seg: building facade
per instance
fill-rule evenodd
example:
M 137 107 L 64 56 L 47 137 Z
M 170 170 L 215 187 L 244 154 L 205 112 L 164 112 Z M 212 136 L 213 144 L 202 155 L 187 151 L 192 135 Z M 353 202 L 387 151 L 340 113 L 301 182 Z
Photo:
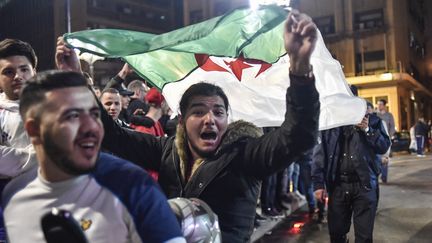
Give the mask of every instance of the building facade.
M 163 33 L 183 26 L 182 7 L 182 1 L 173 0 L 71 0 L 7 0 L 0 5 L 0 39 L 9 38 L 17 38 L 29 42 L 34 48 L 39 59 L 38 71 L 54 68 L 54 56 L 57 37 L 67 32 L 69 24 L 71 32 L 82 30 L 104 28 L 113 28 L 133 30 L 154 33 Z M 94 66 L 94 72 L 95 81 L 102 84 L 119 71 L 122 65 L 121 61 L 117 60 L 97 61 Z
M 184 11 L 183 16 L 185 25 L 188 25 L 200 22 L 218 16 L 222 15 L 232 10 L 240 8 L 245 8 L 249 7 L 249 0 L 183 0 Z
M 427 41 L 432 39 L 432 1 L 420 0 L 292 0 L 291 5 L 310 15 L 314 20 L 321 32 L 328 48 L 332 54 L 341 64 L 348 82 L 359 87 L 359 95 L 375 105 L 380 98 L 387 101 L 388 110 L 394 115 L 397 130 L 407 130 L 417 121 L 418 117 L 423 116 L 428 120 L 432 118 L 432 50 L 432 41 Z M 184 21 L 186 25 L 191 24 L 220 15 L 234 9 L 249 6 L 249 0 L 184 0 Z
M 432 2 L 423 0 L 301 0 L 300 9 L 314 18 L 315 22 L 320 30 L 331 53 L 341 64 L 348 82 L 359 87 L 359 95 L 375 105 L 380 98 L 387 101 L 388 110 L 394 115 L 397 130 L 408 130 L 417 121 L 418 117 L 423 116 L 428 120 L 432 118 L 432 84 L 431 80 L 432 56 L 427 50 L 429 33 L 431 29 L 430 22 L 432 11 Z
M 428 120 L 432 118 L 432 1 L 422 0 L 291 0 L 291 5 L 312 16 L 323 36 L 329 50 L 341 64 L 348 82 L 358 86 L 360 95 L 375 105 L 380 98 L 388 101 L 388 109 L 395 116 L 396 130 L 408 130 L 421 115 Z M 250 0 L 95 0 L 8 0 L 0 3 L 0 38 L 19 38 L 32 44 L 39 58 L 39 70 L 54 68 L 54 54 L 56 39 L 68 30 L 66 2 L 70 2 L 70 21 L 71 31 L 100 28 L 117 28 L 156 33 L 162 33 L 218 16 L 235 9 L 249 7 Z M 121 68 L 122 63 L 117 60 L 95 62 L 95 79 L 102 85 Z

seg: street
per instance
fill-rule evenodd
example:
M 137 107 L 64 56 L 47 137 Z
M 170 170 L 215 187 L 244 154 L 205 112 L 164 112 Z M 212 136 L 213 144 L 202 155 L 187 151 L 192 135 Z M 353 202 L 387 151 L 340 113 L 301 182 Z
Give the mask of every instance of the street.
M 402 154 L 393 156 L 389 170 L 389 178 L 387 184 L 380 184 L 380 197 L 374 231 L 374 242 L 380 243 L 411 242 L 419 243 L 426 242 L 432 242 L 432 154 L 424 158 L 419 158 L 414 155 Z M 327 224 L 318 224 L 307 217 L 307 208 L 303 207 L 282 222 L 271 232 L 256 242 L 262 243 L 267 242 L 277 243 L 280 242 L 306 242 L 310 243 L 319 242 L 329 242 Z M 350 242 L 354 242 L 353 226 L 349 234 Z

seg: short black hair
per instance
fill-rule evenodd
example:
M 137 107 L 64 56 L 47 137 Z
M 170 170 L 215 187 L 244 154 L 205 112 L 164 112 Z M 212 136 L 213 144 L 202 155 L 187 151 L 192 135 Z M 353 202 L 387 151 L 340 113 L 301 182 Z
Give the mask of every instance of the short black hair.
M 103 90 L 102 91 L 100 97 L 102 97 L 102 95 L 106 93 L 115 94 L 120 94 L 120 93 L 117 89 L 113 88 L 107 88 Z
M 357 86 L 351 84 L 350 87 L 349 85 L 351 92 L 354 94 L 352 95 L 358 96 L 358 90 Z
M 33 106 L 43 103 L 45 99 L 45 94 L 50 91 L 57 89 L 72 87 L 88 87 L 87 80 L 84 76 L 80 73 L 69 71 L 50 70 L 50 71 L 41 72 L 31 79 L 25 83 L 24 87 L 21 92 L 19 107 L 20 114 L 23 120 L 25 119 L 25 115 L 29 109 Z
M 367 107 L 369 107 L 373 109 L 375 107 L 372 105 L 373 104 L 367 101 Z
M 1 41 L 0 42 L 0 59 L 9 57 L 14 56 L 24 56 L 29 60 L 32 65 L 33 68 L 36 68 L 37 64 L 37 58 L 34 50 L 29 43 L 16 39 L 5 39 Z
M 382 99 L 378 100 L 378 102 L 382 102 L 384 106 L 388 103 L 387 102 L 385 99 Z
M 183 116 L 186 115 L 187 110 L 190 104 L 192 98 L 198 96 L 217 96 L 221 97 L 224 102 L 225 109 L 228 110 L 229 106 L 229 102 L 227 97 L 223 90 L 218 86 L 213 84 L 202 82 L 200 82 L 189 87 L 182 96 L 180 102 L 180 111 Z

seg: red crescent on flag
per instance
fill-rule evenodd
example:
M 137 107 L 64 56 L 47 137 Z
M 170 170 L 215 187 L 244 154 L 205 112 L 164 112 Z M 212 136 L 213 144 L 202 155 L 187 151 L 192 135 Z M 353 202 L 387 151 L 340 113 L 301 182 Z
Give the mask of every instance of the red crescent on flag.
M 241 81 L 242 75 L 243 70 L 254 66 L 248 64 L 259 64 L 260 68 L 255 77 L 256 79 L 260 74 L 264 72 L 272 66 L 271 64 L 264 62 L 260 60 L 250 59 L 245 59 L 242 54 L 238 58 L 230 62 L 224 61 L 226 65 L 228 65 L 232 72 L 239 81 Z M 217 64 L 211 60 L 207 54 L 195 54 L 195 58 L 198 66 L 205 71 L 214 71 L 229 72 L 227 69 Z

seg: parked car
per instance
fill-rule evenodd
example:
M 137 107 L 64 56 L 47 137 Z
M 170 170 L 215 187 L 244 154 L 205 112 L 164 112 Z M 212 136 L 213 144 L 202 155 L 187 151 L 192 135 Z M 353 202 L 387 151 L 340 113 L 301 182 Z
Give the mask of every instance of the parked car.
M 404 130 L 403 130 L 399 132 L 395 132 L 391 139 L 392 142 L 391 149 L 392 152 L 398 152 L 405 151 L 410 152 L 409 146 L 410 144 L 410 135 L 408 131 Z

